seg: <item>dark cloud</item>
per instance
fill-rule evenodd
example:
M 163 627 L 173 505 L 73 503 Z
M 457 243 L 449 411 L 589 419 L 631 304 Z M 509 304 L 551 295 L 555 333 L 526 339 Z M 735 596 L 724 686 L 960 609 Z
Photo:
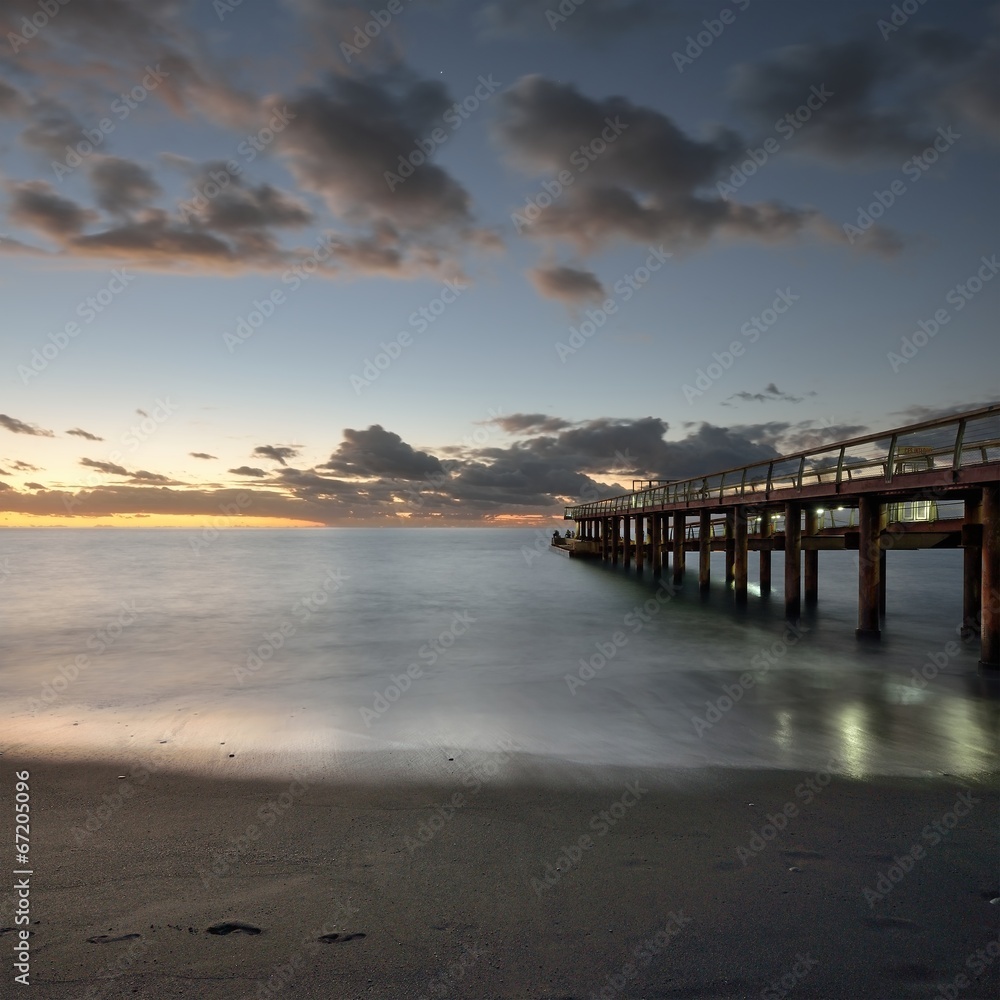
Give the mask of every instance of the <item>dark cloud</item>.
M 13 433 L 35 436 L 54 437 L 54 433 L 50 430 L 41 428 L 33 424 L 29 424 L 5 414 L 0 414 L 0 425 Z
M 76 203 L 57 194 L 48 182 L 39 180 L 7 184 L 11 199 L 7 210 L 10 219 L 29 228 L 60 239 L 68 238 L 81 232 L 85 226 L 96 217 L 95 213 L 80 206 Z
M 529 278 L 540 295 L 560 301 L 570 307 L 576 307 L 588 302 L 599 302 L 606 297 L 605 288 L 593 272 L 565 266 L 544 266 L 535 268 L 529 272 Z
M 423 157 L 415 168 L 406 162 L 420 140 L 445 123 L 443 117 L 453 101 L 439 81 L 422 80 L 400 67 L 366 77 L 331 77 L 325 86 L 311 88 L 288 99 L 287 107 L 295 119 L 277 142 L 301 188 L 321 196 L 335 215 L 360 230 L 355 236 L 361 240 L 379 237 L 383 264 L 391 252 L 401 273 L 431 271 L 455 246 L 476 245 L 482 237 L 474 225 L 468 192 L 443 168 Z
M 26 489 L 40 490 L 44 491 L 48 488 L 41 484 L 33 482 L 26 482 L 25 485 Z
M 80 460 L 80 465 L 93 469 L 107 475 L 114 475 L 127 476 L 131 474 L 123 467 L 114 463 L 104 462 L 84 458 Z
M 90 441 L 102 441 L 105 439 L 101 437 L 79 428 L 74 428 L 65 432 L 68 435 L 80 437 Z
M 21 143 L 28 148 L 50 158 L 63 161 L 67 154 L 66 146 L 74 147 L 84 139 L 84 126 L 70 109 L 64 104 L 54 99 L 45 97 L 37 100 L 32 103 L 22 104 L 22 109 L 27 119 L 27 123 L 20 137 Z
M 776 401 L 794 403 L 801 403 L 805 398 L 817 395 L 815 391 L 810 391 L 801 396 L 782 391 L 772 382 L 767 385 L 763 391 L 757 392 L 741 391 L 731 395 L 720 405 L 731 406 L 735 405 L 732 400 L 763 403 Z
M 852 38 L 836 42 L 808 42 L 785 47 L 755 62 L 733 68 L 730 91 L 735 103 L 763 133 L 772 134 L 778 122 L 803 105 L 817 87 L 831 94 L 794 134 L 794 150 L 806 150 L 831 161 L 889 161 L 918 154 L 936 139 L 938 127 L 964 123 L 994 137 L 1000 134 L 1000 85 L 996 71 L 997 35 L 975 41 L 938 27 L 915 27 L 890 38 L 891 46 L 878 37 Z
M 25 99 L 19 90 L 0 79 L 0 115 L 12 116 L 21 113 L 25 106 Z
M 194 178 L 193 185 L 195 193 L 211 189 L 213 175 L 227 177 L 225 189 L 212 199 L 193 199 L 193 203 L 202 208 L 196 215 L 199 223 L 217 231 L 232 233 L 244 230 L 265 230 L 271 227 L 302 227 L 314 221 L 313 214 L 304 202 L 266 183 L 249 187 L 241 176 L 233 176 L 224 163 L 207 163 Z
M 514 414 L 507 416 L 496 417 L 492 422 L 499 426 L 508 433 L 515 434 L 523 432 L 548 433 L 562 430 L 572 426 L 569 422 L 561 418 L 538 413 L 534 414 Z
M 241 466 L 241 467 L 230 469 L 229 473 L 242 476 L 260 478 L 265 477 L 269 474 L 262 469 L 246 466 Z
M 33 472 L 42 471 L 41 468 L 20 460 L 15 460 L 10 462 L 12 469 L 19 471 L 24 471 Z
M 217 456 L 202 452 L 189 452 L 190 457 L 207 460 L 212 460 L 217 458 Z
M 297 456 L 299 452 L 297 448 L 282 446 L 259 446 L 254 449 L 253 455 L 259 457 L 269 458 L 276 461 L 282 465 L 286 465 L 286 459 Z
M 618 238 L 645 243 L 665 241 L 672 245 L 698 244 L 715 234 L 769 242 L 789 239 L 809 229 L 828 239 L 837 229 L 811 208 L 796 209 L 773 201 L 745 206 L 719 197 L 713 186 L 745 146 L 741 137 L 725 129 L 702 141 L 689 137 L 662 112 L 634 104 L 623 96 L 596 100 L 581 94 L 574 86 L 528 75 L 514 84 L 501 96 L 498 136 L 514 163 L 529 172 L 556 175 L 565 169 L 574 174 L 573 184 L 532 220 L 520 215 L 514 219 L 519 230 L 533 236 L 564 239 L 583 251 L 592 251 Z
M 144 470 L 138 470 L 130 475 L 129 484 L 144 484 L 173 485 L 180 485 L 175 481 L 161 474 L 154 473 Z
M 114 156 L 103 156 L 91 159 L 90 176 L 96 202 L 107 212 L 114 215 L 125 215 L 145 207 L 161 192 L 161 188 L 147 168 L 135 162 Z
M 415 450 L 395 433 L 387 431 L 379 425 L 372 425 L 365 430 L 345 429 L 343 442 L 327 463 L 318 467 L 344 475 L 411 480 L 421 479 L 443 473 L 443 468 L 439 459 L 425 452 Z

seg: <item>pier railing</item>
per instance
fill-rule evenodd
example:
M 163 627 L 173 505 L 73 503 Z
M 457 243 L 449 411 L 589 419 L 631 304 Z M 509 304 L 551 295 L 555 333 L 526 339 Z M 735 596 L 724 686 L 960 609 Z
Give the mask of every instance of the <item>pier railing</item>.
M 880 479 L 890 486 L 931 470 L 958 470 L 974 466 L 1000 462 L 1000 403 L 974 411 L 907 426 L 698 477 L 671 482 L 601 500 L 568 506 L 565 515 L 569 520 L 629 513 L 637 509 L 689 503 L 733 502 L 749 503 L 769 501 L 777 495 L 801 490 L 807 486 L 825 486 L 834 494 L 858 481 Z

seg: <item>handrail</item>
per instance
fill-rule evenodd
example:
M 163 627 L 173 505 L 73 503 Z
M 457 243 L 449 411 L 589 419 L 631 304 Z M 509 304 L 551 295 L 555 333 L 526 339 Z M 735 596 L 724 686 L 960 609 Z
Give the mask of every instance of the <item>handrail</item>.
M 735 497 L 744 498 L 748 489 L 758 498 L 767 499 L 771 493 L 791 489 L 802 490 L 805 473 L 816 473 L 819 479 L 834 470 L 833 492 L 839 493 L 844 482 L 882 477 L 889 484 L 896 475 L 908 475 L 896 468 L 903 459 L 898 457 L 900 439 L 925 431 L 955 428 L 953 444 L 930 447 L 921 454 L 931 462 L 936 458 L 948 458 L 947 464 L 956 474 L 962 466 L 963 453 L 967 456 L 972 449 L 978 449 L 983 461 L 968 464 L 986 464 L 989 460 L 986 449 L 1000 447 L 1000 434 L 970 443 L 965 440 L 970 422 L 989 417 L 1000 417 L 1000 402 L 979 409 L 896 428 L 767 459 L 766 476 L 748 476 L 751 469 L 764 467 L 764 461 L 760 460 L 718 472 L 669 482 L 654 488 L 617 495 L 606 499 L 567 506 L 565 517 L 620 513 L 634 508 L 717 498 L 721 502 L 725 499 L 727 487 Z M 828 454 L 839 448 L 836 465 L 807 466 L 808 458 Z M 879 453 L 870 457 L 851 456 L 848 449 L 872 444 L 879 445 Z M 774 475 L 776 465 L 787 467 L 797 459 L 798 469 Z M 755 491 L 762 483 L 764 487 L 763 495 Z M 737 475 L 739 486 L 732 481 Z M 883 444 L 888 439 L 888 450 Z

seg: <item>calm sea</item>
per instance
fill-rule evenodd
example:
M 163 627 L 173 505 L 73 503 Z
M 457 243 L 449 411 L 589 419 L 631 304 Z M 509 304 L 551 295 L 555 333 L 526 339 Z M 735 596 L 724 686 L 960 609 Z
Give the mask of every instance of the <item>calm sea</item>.
M 797 634 L 783 622 L 781 555 L 774 556 L 775 591 L 766 601 L 752 590 L 748 608 L 737 611 L 722 583 L 721 554 L 713 559 L 714 586 L 706 599 L 698 594 L 695 562 L 678 592 L 548 550 L 548 531 L 512 529 L 371 529 L 186 531 L 167 529 L 7 530 L 0 538 L 3 629 L 0 635 L 0 749 L 92 759 L 158 751 L 178 766 L 235 765 L 264 771 L 277 758 L 335 759 L 346 751 L 427 748 L 491 750 L 510 747 L 557 760 L 686 768 L 709 765 L 820 769 L 833 760 L 850 774 L 978 773 L 994 767 L 998 706 L 996 682 L 977 673 L 978 644 L 960 647 L 955 630 L 961 616 L 961 551 L 889 552 L 887 621 L 880 645 L 856 641 L 856 553 L 820 553 L 820 605 L 805 612 Z

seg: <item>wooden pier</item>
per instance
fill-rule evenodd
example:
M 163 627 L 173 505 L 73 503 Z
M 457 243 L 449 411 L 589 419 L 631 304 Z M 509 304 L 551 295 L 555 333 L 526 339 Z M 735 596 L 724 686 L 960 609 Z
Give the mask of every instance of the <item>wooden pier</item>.
M 927 548 L 963 548 L 963 637 L 980 636 L 980 666 L 1000 670 L 1000 403 L 947 418 L 914 424 L 692 479 L 648 482 L 623 495 L 566 507 L 565 518 L 576 522 L 576 537 L 568 547 L 571 555 L 585 555 L 634 570 L 658 580 L 669 569 L 676 584 L 685 578 L 687 553 L 698 552 L 698 582 L 704 590 L 710 585 L 710 552 L 725 551 L 726 580 L 739 604 L 748 601 L 749 552 L 759 552 L 760 595 L 771 593 L 771 551 L 783 551 L 785 616 L 792 622 L 800 617 L 803 597 L 808 605 L 819 601 L 819 551 L 843 549 L 858 551 L 858 638 L 879 639 L 886 598 L 886 551 Z

